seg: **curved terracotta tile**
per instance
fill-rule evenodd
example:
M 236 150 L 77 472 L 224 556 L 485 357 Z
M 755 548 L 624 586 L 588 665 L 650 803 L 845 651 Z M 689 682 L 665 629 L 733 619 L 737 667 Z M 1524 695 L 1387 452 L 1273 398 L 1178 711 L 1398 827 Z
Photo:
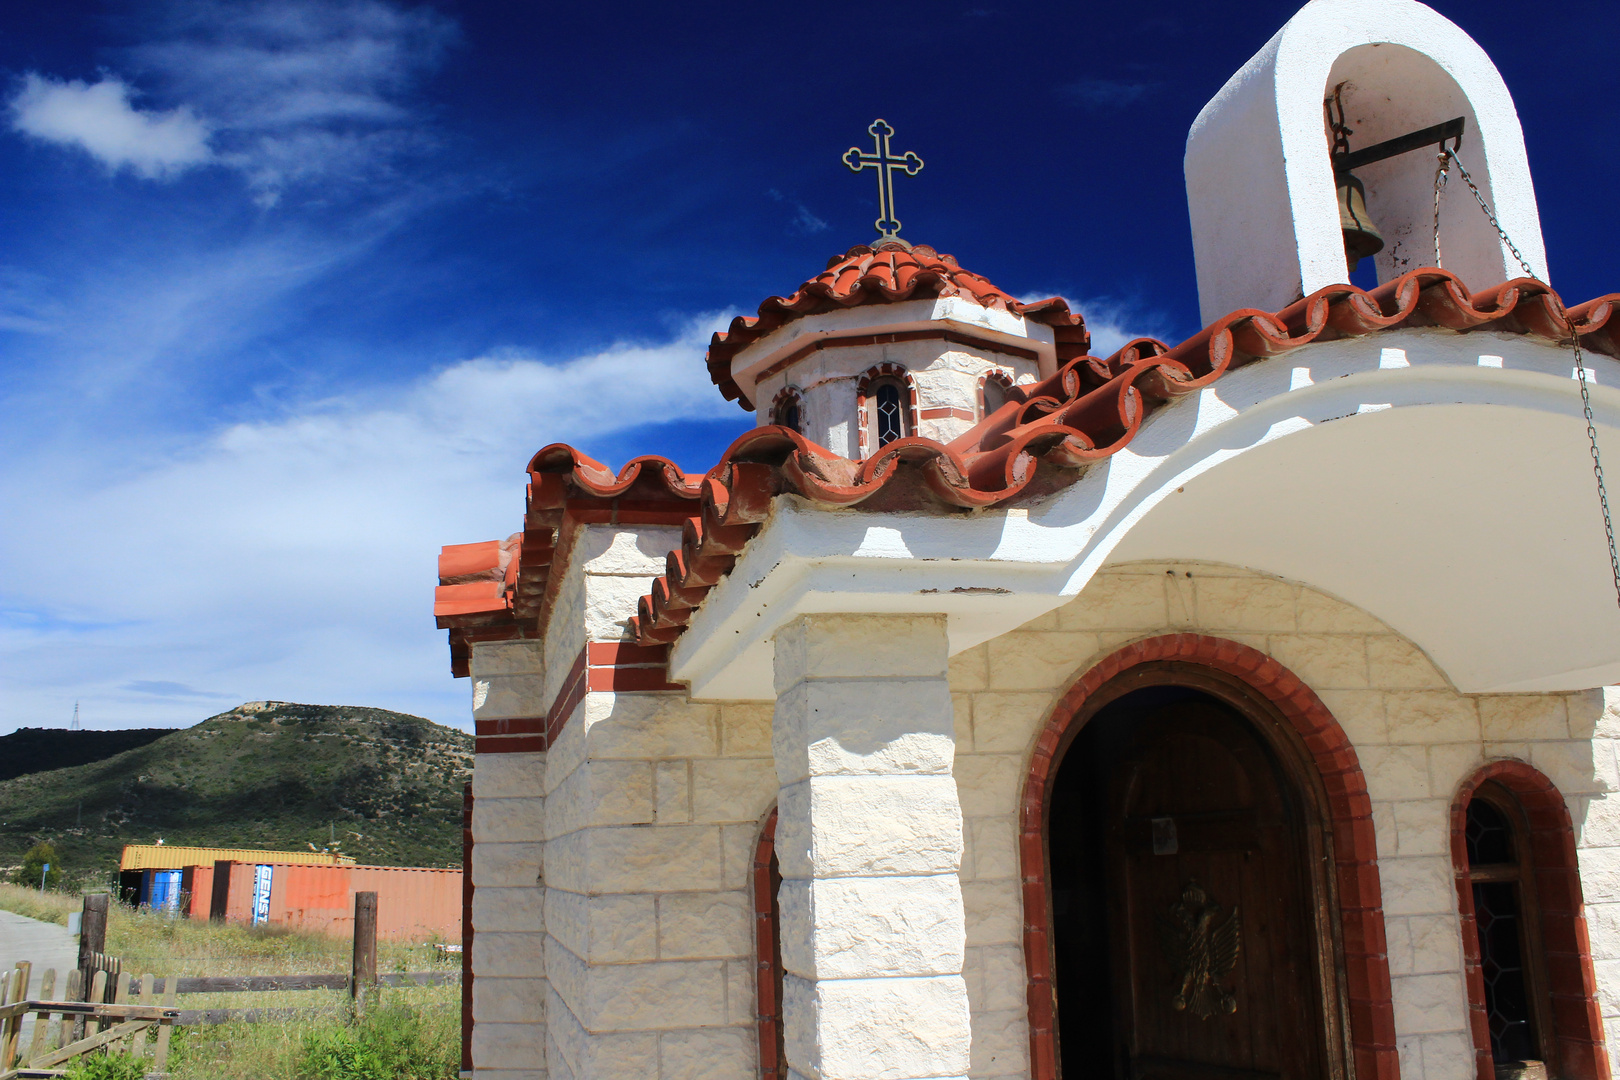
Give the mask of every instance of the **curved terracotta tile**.
M 771 296 L 759 305 L 757 316 L 736 316 L 727 330 L 714 333 L 706 360 L 711 378 L 727 400 L 738 400 L 746 410 L 753 408 L 730 375 L 730 362 L 740 350 L 796 318 L 872 303 L 890 303 L 928 296 L 965 296 L 988 308 L 1009 311 L 1070 331 L 1063 341 L 1064 351 L 1084 352 L 1090 347 L 1083 320 L 1070 311 L 1065 300 L 1055 297 L 1024 305 L 980 275 L 962 269 L 953 256 L 940 254 L 924 244 L 905 250 L 896 245 L 872 248 L 860 244 L 841 256 L 832 257 L 826 270 L 807 281 L 789 296 Z
M 603 515 L 633 506 L 657 520 L 683 522 L 682 540 L 629 623 L 634 640 L 649 645 L 675 642 L 711 588 L 726 576 L 767 517 L 775 495 L 789 492 L 828 507 L 852 507 L 877 495 L 910 470 L 944 504 L 967 508 L 992 506 L 1021 497 L 1039 474 L 1070 477 L 1128 444 L 1154 408 L 1255 360 L 1284 354 L 1314 341 L 1361 336 L 1398 326 L 1439 326 L 1459 332 L 1497 330 L 1566 343 L 1577 335 L 1589 351 L 1620 358 L 1620 294 L 1605 295 L 1568 309 L 1548 285 L 1519 278 L 1474 294 L 1450 271 L 1422 267 L 1367 292 L 1350 285 L 1329 286 L 1276 312 L 1233 311 L 1173 348 L 1154 339 L 1134 339 L 1106 359 L 1088 356 L 1084 324 L 1060 298 L 1024 305 L 925 246 L 909 250 L 853 248 L 789 297 L 769 297 L 757 318 L 740 318 L 710 346 L 710 373 L 725 391 L 731 354 L 787 321 L 817 311 L 924 295 L 963 295 L 1052 324 L 1060 344 L 1058 371 L 1041 382 L 1011 389 L 1007 403 L 949 445 L 919 437 L 897 440 L 861 462 L 846 459 L 786 428 L 766 425 L 743 433 L 706 474 L 689 474 L 661 455 L 638 456 L 616 472 L 564 443 L 546 446 L 530 462 L 529 508 L 525 531 L 499 543 L 447 547 L 441 562 L 440 626 L 450 626 L 454 669 L 464 674 L 468 640 L 538 631 L 561 514 Z

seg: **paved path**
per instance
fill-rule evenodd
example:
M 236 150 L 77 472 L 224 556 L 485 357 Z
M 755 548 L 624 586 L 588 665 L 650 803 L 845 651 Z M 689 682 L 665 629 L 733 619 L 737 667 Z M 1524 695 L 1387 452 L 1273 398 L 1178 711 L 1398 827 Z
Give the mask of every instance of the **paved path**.
M 0 911 L 0 970 L 9 970 L 19 961 L 30 961 L 33 965 L 33 979 L 36 989 L 46 969 L 57 969 L 60 981 L 77 964 L 77 941 L 62 925 L 31 919 L 8 911 Z
M 0 970 L 10 971 L 18 961 L 28 960 L 33 964 L 30 991 L 30 996 L 37 996 L 41 991 L 44 972 L 49 969 L 57 970 L 56 996 L 64 994 L 67 975 L 77 964 L 77 940 L 64 926 L 32 919 L 7 911 L 0 910 Z M 27 1046 L 31 1037 L 34 1018 L 30 1015 L 24 1022 L 19 1034 L 21 1045 Z

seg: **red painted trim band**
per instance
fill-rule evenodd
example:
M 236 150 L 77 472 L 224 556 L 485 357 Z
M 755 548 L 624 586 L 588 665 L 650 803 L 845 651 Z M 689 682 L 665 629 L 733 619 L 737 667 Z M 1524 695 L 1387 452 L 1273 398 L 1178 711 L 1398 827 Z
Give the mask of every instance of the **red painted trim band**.
M 684 691 L 686 686 L 666 679 L 668 646 L 647 646 L 624 642 L 588 642 L 582 647 L 546 716 L 475 720 L 475 753 L 543 752 L 556 743 L 570 717 L 588 692 L 653 692 Z

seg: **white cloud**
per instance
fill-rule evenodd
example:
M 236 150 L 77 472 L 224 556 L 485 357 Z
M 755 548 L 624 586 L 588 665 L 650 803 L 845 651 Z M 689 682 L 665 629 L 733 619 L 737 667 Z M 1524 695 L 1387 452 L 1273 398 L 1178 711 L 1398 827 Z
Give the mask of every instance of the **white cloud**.
M 1071 310 L 1083 316 L 1091 339 L 1091 355 L 1105 359 L 1135 338 L 1150 337 L 1165 340 L 1167 322 L 1163 317 L 1144 312 L 1134 305 L 1109 298 L 1082 300 L 1064 297 Z M 1017 298 L 1023 303 L 1030 303 L 1062 294 L 1050 291 L 1033 291 Z
M 129 52 L 130 62 L 162 83 L 176 99 L 192 102 L 219 124 L 220 159 L 244 172 L 262 204 L 271 204 L 291 184 L 322 177 L 358 179 L 406 153 L 432 146 L 432 140 L 413 108 L 412 92 L 459 36 L 456 23 L 426 7 L 407 9 L 379 0 L 256 0 L 252 2 L 206 0 L 175 5 L 156 39 Z
M 150 30 L 151 39 L 120 54 L 141 83 L 173 108 L 136 108 L 130 81 L 110 73 L 93 85 L 30 73 L 11 102 L 15 130 L 55 143 L 82 148 L 112 168 L 129 167 L 147 178 L 169 177 L 208 161 L 239 170 L 261 206 L 273 206 L 287 189 L 302 182 L 374 180 L 405 155 L 431 150 L 436 141 L 416 109 L 412 94 L 460 35 L 456 23 L 427 7 L 405 8 L 380 0 L 176 0 Z
M 710 385 L 701 353 L 719 317 L 694 321 L 665 343 L 621 345 L 556 364 L 518 353 L 466 360 L 389 393 L 315 403 L 274 420 L 231 425 L 146 467 L 108 477 L 104 444 L 60 445 L 0 479 L 0 582 L 0 728 L 60 721 L 79 699 L 89 724 L 192 721 L 213 701 L 271 698 L 380 705 L 465 723 L 467 684 L 450 680 L 443 633 L 432 628 L 431 595 L 439 546 L 506 536 L 521 526 L 525 463 L 548 441 L 596 442 L 646 423 L 674 419 L 745 418 Z M 696 471 L 711 462 L 681 462 Z
M 42 140 L 83 149 L 113 170 L 127 166 L 145 178 L 169 177 L 210 160 L 209 127 L 184 105 L 168 110 L 139 110 L 131 104 L 131 88 L 116 76 L 105 76 L 97 83 L 57 80 L 30 72 L 11 102 L 14 129 Z

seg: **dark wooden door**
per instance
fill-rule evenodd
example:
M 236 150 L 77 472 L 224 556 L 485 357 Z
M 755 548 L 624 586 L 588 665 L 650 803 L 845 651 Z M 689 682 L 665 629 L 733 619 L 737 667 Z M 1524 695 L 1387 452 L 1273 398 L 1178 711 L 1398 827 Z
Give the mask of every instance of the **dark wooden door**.
M 1162 707 L 1137 725 L 1109 782 L 1108 846 L 1116 1038 L 1132 1080 L 1315 1080 L 1325 1074 L 1322 1005 L 1312 956 L 1314 917 L 1299 816 L 1284 795 L 1281 777 L 1268 750 L 1244 718 L 1219 704 L 1193 701 Z

